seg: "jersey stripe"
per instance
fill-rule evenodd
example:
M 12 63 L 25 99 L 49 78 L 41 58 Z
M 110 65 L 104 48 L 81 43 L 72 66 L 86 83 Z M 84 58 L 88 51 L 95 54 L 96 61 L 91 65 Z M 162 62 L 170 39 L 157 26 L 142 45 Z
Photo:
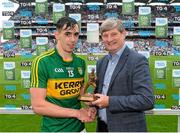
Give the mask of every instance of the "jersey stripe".
M 51 55 L 55 52 L 54 49 L 52 50 L 47 52 L 40 56 L 35 60 L 34 69 L 33 74 L 34 72 L 34 85 L 32 86 L 38 87 L 39 83 L 38 72 L 38 65 L 40 60 L 45 57 Z
M 55 50 L 53 49 L 50 51 L 46 52 L 39 56 L 33 61 L 32 68 L 32 77 L 31 86 L 36 87 L 38 87 L 39 83 L 38 74 L 38 66 L 39 62 L 42 58 L 46 57 L 55 53 Z
M 34 87 L 32 86 L 34 82 L 33 76 L 34 78 L 34 69 L 35 59 L 32 63 L 31 70 L 31 85 L 29 86 Z M 36 56 L 35 60 L 37 58 Z
M 36 83 L 36 79 L 35 76 L 36 78 L 35 73 L 35 67 L 38 59 L 46 54 L 47 52 L 35 58 L 32 64 L 31 73 L 31 87 L 34 87 L 35 81 Z M 49 52 L 49 51 L 48 50 L 48 52 Z

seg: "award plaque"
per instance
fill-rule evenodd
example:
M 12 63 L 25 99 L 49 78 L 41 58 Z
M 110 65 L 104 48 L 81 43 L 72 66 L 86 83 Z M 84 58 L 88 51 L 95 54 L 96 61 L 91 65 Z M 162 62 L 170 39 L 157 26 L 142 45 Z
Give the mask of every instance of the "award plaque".
M 86 93 L 82 95 L 79 97 L 79 100 L 86 102 L 92 102 L 98 99 L 94 96 L 95 95 L 90 93 Z
M 93 93 L 86 93 L 87 88 L 90 86 L 94 87 L 92 88 L 95 89 L 96 85 L 96 83 L 94 82 L 96 82 L 95 69 L 92 69 L 91 73 L 88 74 L 88 81 L 85 85 L 84 90 L 84 94 L 80 95 L 79 100 L 83 101 L 90 102 L 97 100 L 97 99 L 94 95 Z

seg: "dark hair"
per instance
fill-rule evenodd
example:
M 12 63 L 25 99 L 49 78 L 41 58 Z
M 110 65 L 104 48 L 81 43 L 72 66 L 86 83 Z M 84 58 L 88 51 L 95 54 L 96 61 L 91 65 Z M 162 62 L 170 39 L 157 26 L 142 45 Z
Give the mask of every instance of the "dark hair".
M 59 30 L 63 29 L 64 26 L 66 25 L 66 27 L 64 29 L 70 28 L 72 28 L 76 25 L 78 25 L 77 21 L 75 19 L 68 17 L 64 17 L 60 18 L 57 22 L 56 26 L 57 30 Z

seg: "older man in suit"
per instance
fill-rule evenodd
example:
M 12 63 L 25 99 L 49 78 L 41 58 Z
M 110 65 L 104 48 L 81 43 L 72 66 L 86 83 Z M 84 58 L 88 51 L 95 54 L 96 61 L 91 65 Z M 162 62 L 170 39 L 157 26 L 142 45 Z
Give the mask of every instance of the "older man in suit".
M 148 61 L 144 56 L 139 54 L 136 52 L 129 49 L 125 44 L 126 31 L 121 21 L 117 19 L 111 18 L 106 20 L 102 23 L 100 31 L 104 45 L 109 54 L 105 56 L 97 62 L 97 86 L 95 92 L 96 92 L 95 96 L 99 98 L 95 101 L 91 103 L 99 107 L 98 112 L 97 131 L 100 132 L 146 132 L 147 130 L 144 111 L 147 110 L 152 109 L 154 105 L 154 98 L 151 79 L 149 70 Z

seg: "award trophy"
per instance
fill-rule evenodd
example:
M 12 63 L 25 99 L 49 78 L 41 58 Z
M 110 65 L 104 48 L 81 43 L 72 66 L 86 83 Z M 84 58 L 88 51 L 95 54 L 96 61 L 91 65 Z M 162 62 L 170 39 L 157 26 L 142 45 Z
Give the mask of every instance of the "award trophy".
M 82 94 L 79 98 L 79 100 L 86 102 L 91 102 L 96 100 L 96 98 L 93 93 L 86 93 L 86 89 L 87 90 L 89 86 L 92 86 L 94 90 L 96 88 L 96 84 L 95 81 L 96 83 L 95 69 L 92 69 L 91 73 L 88 74 L 88 82 L 85 84 L 84 89 L 84 94 Z

